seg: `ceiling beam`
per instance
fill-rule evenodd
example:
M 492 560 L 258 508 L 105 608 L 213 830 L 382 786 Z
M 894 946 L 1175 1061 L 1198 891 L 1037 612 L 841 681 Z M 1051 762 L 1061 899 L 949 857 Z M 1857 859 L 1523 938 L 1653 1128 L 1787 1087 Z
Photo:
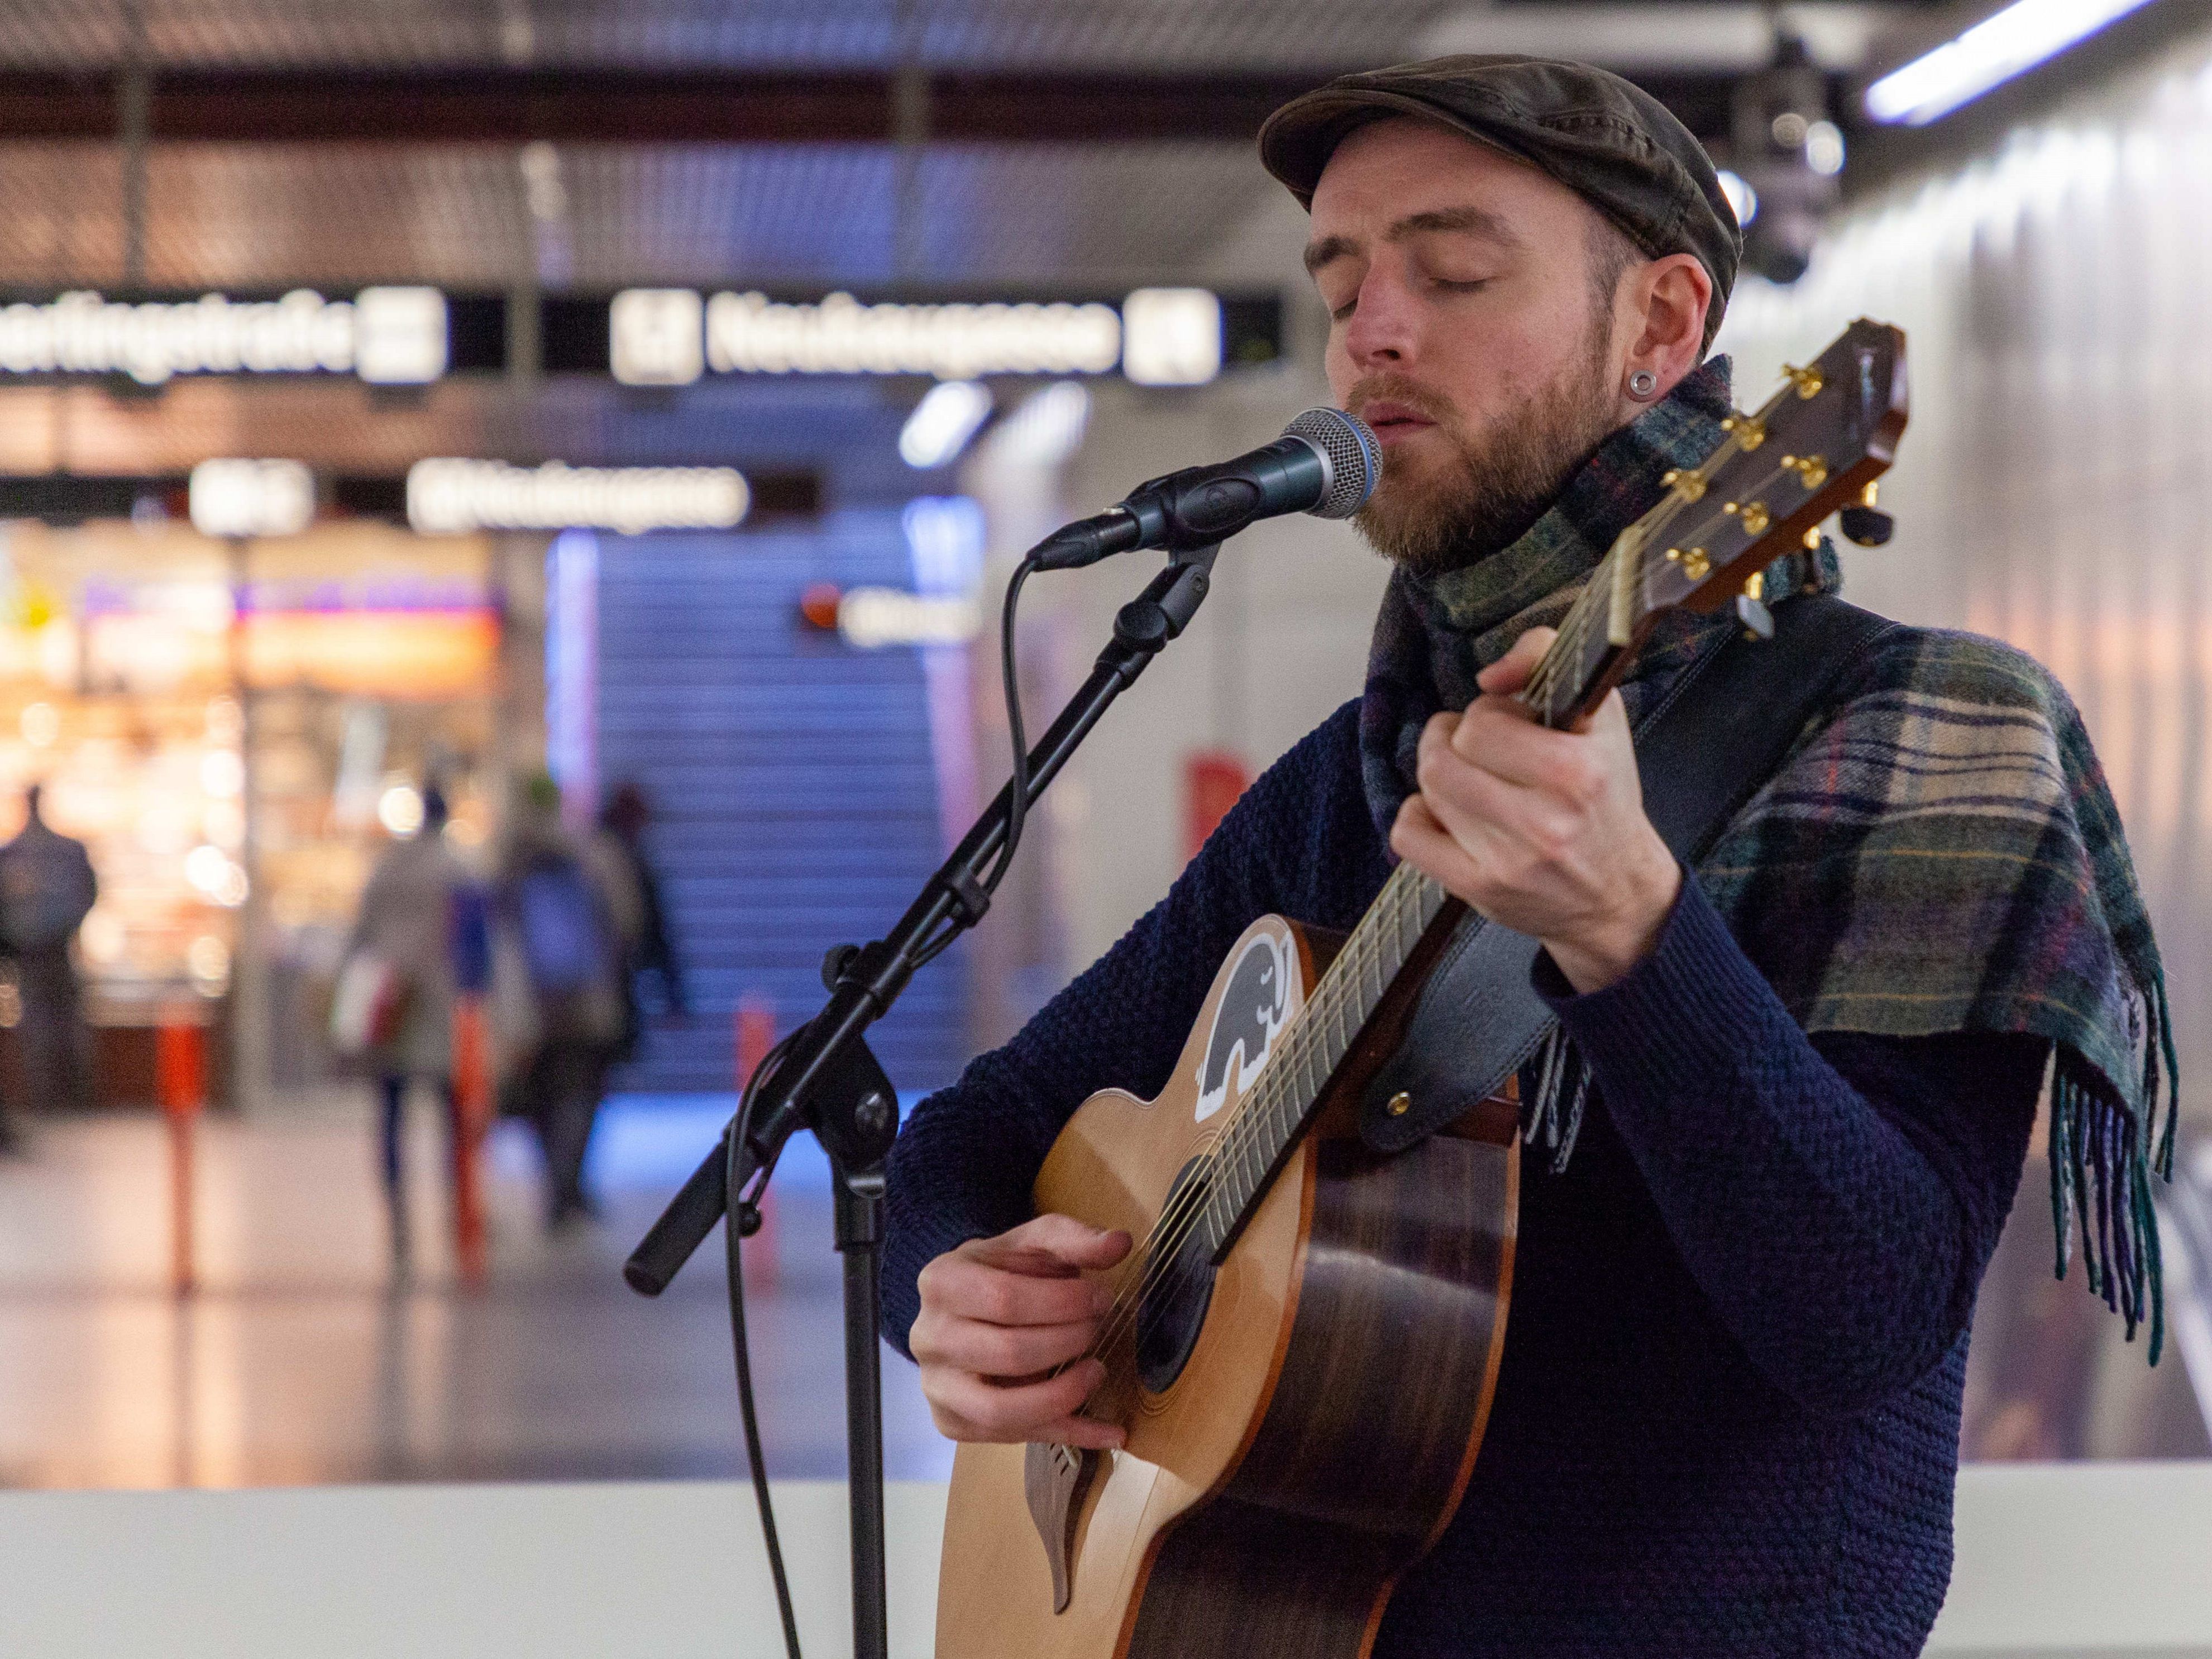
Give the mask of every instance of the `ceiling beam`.
M 894 130 L 896 77 L 889 72 L 799 71 L 652 72 L 486 69 L 465 72 L 307 69 L 266 70 L 161 70 L 152 87 L 149 126 L 155 142 L 467 143 L 712 143 L 888 142 Z M 1273 107 L 1328 78 L 1327 71 L 1153 76 L 1050 70 L 932 73 L 928 81 L 928 130 L 933 141 L 1079 143 L 1174 140 L 1249 141 Z M 107 77 L 19 71 L 0 73 L 0 142 L 114 139 L 119 128 L 117 81 Z M 1702 137 L 1724 133 L 1731 75 L 1671 70 L 1637 76 Z

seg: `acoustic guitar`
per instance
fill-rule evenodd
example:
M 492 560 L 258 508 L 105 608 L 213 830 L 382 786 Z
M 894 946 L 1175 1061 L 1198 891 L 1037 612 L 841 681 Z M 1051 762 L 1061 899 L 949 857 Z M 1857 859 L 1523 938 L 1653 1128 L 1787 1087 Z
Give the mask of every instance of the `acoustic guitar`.
M 1108 1371 L 1085 1412 L 1127 1426 L 1126 1448 L 1101 1455 L 1057 1445 L 963 1444 L 955 1458 L 942 1559 L 936 1649 L 941 1659 L 1109 1659 L 1238 1653 L 1349 1659 L 1366 1654 L 1397 1579 L 1444 1531 L 1473 1473 L 1504 1348 L 1514 1259 L 1519 1135 L 1511 1091 L 1395 1157 L 1370 1152 L 1357 1134 L 1355 1103 L 1402 1036 L 1420 987 L 1464 913 L 1461 903 L 1411 866 L 1400 866 L 1348 938 L 1268 915 L 1251 924 L 1220 968 L 1170 1081 L 1154 1101 L 1109 1089 L 1086 1100 L 1058 1137 L 1032 1188 L 1036 1207 L 1131 1233 L 1134 1249 L 1108 1276 L 1117 1297 L 1094 1348 Z M 1737 608 L 1759 632 L 1759 573 L 1840 507 L 1856 540 L 1884 534 L 1873 493 L 1906 420 L 1902 334 L 1862 319 L 1754 414 L 1729 419 L 1723 443 L 1609 549 L 1521 696 L 1545 725 L 1572 726 L 1619 681 L 1663 611 Z

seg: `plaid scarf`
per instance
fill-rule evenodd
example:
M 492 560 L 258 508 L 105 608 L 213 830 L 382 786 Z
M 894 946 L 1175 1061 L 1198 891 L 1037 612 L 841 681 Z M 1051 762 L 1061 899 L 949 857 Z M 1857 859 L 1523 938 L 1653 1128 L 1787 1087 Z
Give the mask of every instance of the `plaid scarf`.
M 1842 704 L 1814 720 L 1779 770 L 1730 823 L 1695 873 L 1731 930 L 1803 1028 L 1906 1037 L 1969 1031 L 2032 1033 L 2052 1042 L 2049 1153 L 2061 1277 L 2079 1226 L 2091 1289 L 2125 1318 L 2129 1336 L 2147 1320 L 2152 1364 L 2162 1344 L 2159 1246 L 2150 1180 L 2171 1173 L 2175 1112 L 2159 1106 L 2176 1073 L 2162 970 L 2116 809 L 2078 714 L 2054 678 L 2022 653 L 1973 635 L 1899 628 L 1879 645 Z M 1729 360 L 1717 357 L 1601 447 L 1529 530 L 1507 548 L 1432 578 L 1394 574 L 1376 625 L 1359 720 L 1363 787 L 1384 839 L 1413 782 L 1419 731 L 1432 713 L 1466 707 L 1476 677 L 1530 626 L 1556 624 L 1613 539 L 1661 498 L 1664 471 L 1698 465 L 1718 446 L 1731 404 Z M 1689 665 L 1728 641 L 1735 622 L 1677 611 L 1664 617 L 1622 689 L 1634 724 Z M 1589 1079 L 1556 1030 L 1526 1090 L 1528 1138 L 1545 1138 L 1563 1168 L 1585 1103 Z M 1839 586 L 1835 552 L 1826 544 L 1779 560 L 1765 575 L 1768 602 Z

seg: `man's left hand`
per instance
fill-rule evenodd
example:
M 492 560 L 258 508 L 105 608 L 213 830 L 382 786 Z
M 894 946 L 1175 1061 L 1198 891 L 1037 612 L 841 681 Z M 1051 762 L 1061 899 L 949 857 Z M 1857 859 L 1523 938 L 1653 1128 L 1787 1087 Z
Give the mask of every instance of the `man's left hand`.
M 1680 890 L 1681 867 L 1645 816 L 1632 736 L 1621 696 L 1614 690 L 1580 729 L 1554 732 L 1540 725 L 1515 697 L 1554 637 L 1554 629 L 1532 629 L 1478 678 L 1481 694 L 1462 714 L 1439 713 L 1429 720 L 1419 744 L 1418 792 L 1404 801 L 1390 836 L 1393 850 L 1486 917 L 1540 941 L 1575 990 L 1586 994 L 1613 984 L 1650 951 Z

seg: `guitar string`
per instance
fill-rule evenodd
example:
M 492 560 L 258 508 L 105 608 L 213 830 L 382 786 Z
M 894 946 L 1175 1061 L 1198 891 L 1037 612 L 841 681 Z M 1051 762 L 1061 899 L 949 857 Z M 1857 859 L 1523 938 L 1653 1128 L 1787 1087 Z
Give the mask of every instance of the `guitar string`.
M 1182 1255 L 1182 1249 L 1218 1191 L 1212 1183 L 1191 1182 L 1185 1191 L 1195 1196 L 1175 1212 L 1177 1225 L 1168 1225 L 1169 1217 L 1162 1217 L 1148 1236 L 1148 1257 L 1144 1264 L 1144 1280 L 1133 1304 L 1125 1290 L 1110 1311 L 1109 1328 L 1103 1328 L 1087 1356 L 1093 1356 L 1120 1335 L 1130 1319 L 1130 1307 L 1134 1307 L 1134 1319 L 1144 1322 L 1144 1300 L 1171 1271 L 1188 1275 L 1195 1269 Z M 1297 1079 L 1303 1060 L 1286 1046 L 1280 1060 L 1281 1072 L 1271 1063 L 1266 1078 L 1249 1099 L 1241 1102 L 1228 1131 L 1206 1157 L 1215 1164 L 1242 1156 L 1283 1101 L 1286 1083 Z M 1407 910 L 1407 897 L 1417 895 L 1431 882 L 1407 865 L 1401 865 L 1370 910 L 1370 918 L 1378 918 L 1389 908 L 1389 921 L 1375 922 L 1374 931 L 1356 931 L 1337 963 L 1361 963 L 1379 969 L 1385 959 L 1379 941 L 1385 931 L 1402 931 L 1409 915 L 1418 915 L 1418 909 Z M 1327 1042 L 1328 1018 L 1343 1018 L 1343 995 L 1331 995 L 1325 1006 L 1325 992 L 1339 965 L 1334 963 L 1298 1019 L 1298 1031 L 1319 1030 Z M 1345 1052 L 1357 1040 L 1368 1016 L 1362 1012 L 1345 1025 Z M 1379 991 L 1393 981 L 1399 969 L 1380 977 Z M 1340 1054 L 1329 1066 L 1329 1073 L 1344 1060 Z M 1124 1267 L 1124 1285 L 1135 1275 Z M 1166 1255 L 1162 1255 L 1157 1239 L 1166 1244 Z M 1345 983 L 1361 976 L 1352 973 Z
M 1341 1000 L 1341 985 L 1350 981 L 1338 978 L 1339 964 L 1365 949 L 1371 964 L 1379 966 L 1382 958 L 1376 942 L 1382 932 L 1379 925 L 1370 932 L 1366 925 L 1382 912 L 1386 901 L 1396 913 L 1395 927 L 1403 927 L 1403 896 L 1407 889 L 1395 872 L 1385 889 L 1316 987 L 1315 994 L 1299 1011 L 1291 1036 L 1280 1053 L 1281 1068 L 1272 1066 L 1250 1097 L 1240 1100 L 1228 1128 L 1215 1148 L 1202 1155 L 1211 1160 L 1227 1149 L 1241 1127 L 1249 1127 L 1261 1112 L 1272 1109 L 1285 1091 L 1275 1085 L 1277 1079 L 1297 1075 L 1291 1051 L 1310 1030 L 1327 1029 L 1322 1017 L 1325 1000 L 1331 1000 L 1332 981 L 1339 988 L 1333 1000 Z M 1127 1281 L 1136 1275 L 1126 1267 L 1123 1272 L 1124 1289 L 1116 1300 L 1110 1320 L 1082 1358 L 1094 1357 L 1117 1340 L 1132 1316 L 1142 1320 L 1143 1298 L 1156 1287 L 1160 1278 L 1179 1263 L 1182 1243 L 1195 1223 L 1195 1212 L 1203 1211 L 1204 1201 L 1185 1205 L 1187 1224 L 1176 1229 L 1164 1260 L 1156 1254 L 1143 1261 L 1145 1283 L 1133 1301 L 1127 1294 Z M 1060 1444 L 1054 1449 L 1065 1467 L 1073 1467 L 1073 1449 Z M 1185 1190 L 1186 1199 L 1207 1184 L 1194 1180 Z M 1050 1375 L 1057 1376 L 1077 1360 L 1073 1358 L 1055 1368 Z M 1148 1235 L 1147 1244 L 1169 1218 L 1164 1216 Z M 1095 1389 L 1085 1404 L 1096 1395 Z
M 1598 612 L 1608 601 L 1613 562 L 1621 549 L 1618 540 L 1586 583 L 1561 626 L 1562 637 L 1573 637 L 1577 664 Z M 1742 434 L 1754 424 L 1762 433 L 1761 444 L 1772 435 L 1773 416 L 1793 392 L 1794 382 L 1785 381 L 1747 421 L 1741 416 L 1720 445 L 1695 468 L 1711 488 L 1712 472 L 1740 455 L 1753 453 L 1745 447 Z M 1635 526 L 1640 578 L 1651 568 L 1650 548 L 1669 539 L 1663 534 L 1692 502 L 1680 492 L 1673 490 Z M 1558 674 L 1545 672 L 1553 660 L 1547 653 L 1523 694 L 1548 706 L 1551 692 L 1557 689 Z M 1778 465 L 1762 480 L 1738 491 L 1747 496 L 1782 481 L 1786 472 Z M 1561 662 L 1561 672 L 1571 665 Z
M 1141 1321 L 1144 1299 L 1168 1272 L 1190 1272 L 1181 1249 L 1216 1194 L 1212 1181 L 1194 1178 L 1187 1184 L 1182 1200 L 1154 1224 L 1133 1267 L 1142 1267 L 1141 1274 L 1124 1268 L 1121 1287 L 1100 1334 L 1085 1357 L 1092 1357 L 1118 1338 L 1133 1313 Z M 1280 1078 L 1294 1078 L 1309 1030 L 1325 1029 L 1327 1017 L 1341 1017 L 1343 996 L 1329 994 L 1339 963 L 1334 962 L 1301 1014 L 1276 1067 L 1237 1109 L 1216 1146 L 1201 1156 L 1212 1168 L 1249 1151 L 1279 1103 L 1284 1090 L 1269 1086 Z M 1601 605 L 1609 604 L 1611 568 L 1622 550 L 1619 543 L 1604 556 L 1564 619 L 1560 633 L 1537 666 L 1525 690 L 1546 698 L 1570 663 L 1577 665 Z M 1639 562 L 1648 562 L 1648 547 L 1691 502 L 1672 491 L 1638 527 L 1645 532 L 1638 544 Z M 1370 933 L 1364 924 L 1385 908 L 1378 902 L 1348 942 L 1345 957 L 1380 965 L 1380 924 Z M 1416 884 L 1398 887 L 1397 878 L 1411 866 L 1401 866 L 1385 889 L 1396 927 L 1404 922 L 1403 898 Z M 1698 471 L 1725 462 L 1741 451 L 1740 433 L 1733 433 L 1704 461 Z M 1786 385 L 1759 410 L 1762 422 L 1790 390 Z M 1355 1042 L 1364 1018 L 1349 1030 L 1345 1045 Z M 1778 482 L 1784 475 L 1778 466 L 1766 482 Z M 1128 1280 L 1141 1279 L 1132 1297 Z
M 1389 909 L 1389 930 L 1401 930 L 1406 916 L 1405 896 L 1418 887 L 1395 873 L 1298 1015 L 1291 1036 L 1252 1095 L 1242 1100 L 1220 1139 L 1202 1156 L 1212 1168 L 1249 1151 L 1279 1104 L 1316 1042 L 1327 1046 L 1328 1019 L 1343 1018 L 1344 986 L 1360 979 L 1359 962 L 1378 969 L 1384 959 L 1380 942 L 1387 927 L 1379 920 L 1370 930 L 1365 923 Z M 1181 1200 L 1147 1232 L 1142 1275 L 1124 1267 L 1122 1288 L 1088 1358 L 1117 1338 L 1132 1316 L 1141 1318 L 1142 1302 L 1165 1274 L 1178 1269 L 1182 1245 L 1213 1199 L 1214 1182 L 1194 1178 L 1186 1187 Z M 1351 1021 L 1346 1040 L 1347 1048 L 1364 1024 L 1365 1014 Z M 1142 1278 L 1133 1300 L 1127 1283 Z
M 1249 1150 L 1287 1091 L 1276 1079 L 1295 1078 L 1316 1041 L 1327 1044 L 1327 1019 L 1343 1015 L 1341 987 L 1358 977 L 1354 972 L 1338 981 L 1339 963 L 1365 961 L 1379 968 L 1383 958 L 1378 942 L 1385 928 L 1379 922 L 1370 932 L 1363 924 L 1353 934 L 1297 1017 L 1291 1036 L 1259 1085 L 1240 1103 L 1218 1141 L 1202 1156 L 1209 1167 L 1222 1164 Z M 1109 1320 L 1085 1357 L 1092 1357 L 1118 1337 L 1132 1316 L 1141 1318 L 1142 1299 L 1182 1262 L 1181 1249 L 1215 1194 L 1213 1181 L 1193 1178 L 1177 1201 L 1147 1233 L 1141 1261 L 1122 1269 L 1123 1287 L 1109 1313 Z M 1392 928 L 1403 926 L 1405 895 L 1411 884 L 1399 882 L 1395 872 L 1369 915 L 1380 915 L 1386 900 L 1393 912 Z M 1352 1026 L 1346 1046 L 1365 1021 L 1363 1015 Z M 1142 1276 L 1133 1298 L 1127 1281 Z M 1130 1270 L 1141 1264 L 1142 1275 Z

